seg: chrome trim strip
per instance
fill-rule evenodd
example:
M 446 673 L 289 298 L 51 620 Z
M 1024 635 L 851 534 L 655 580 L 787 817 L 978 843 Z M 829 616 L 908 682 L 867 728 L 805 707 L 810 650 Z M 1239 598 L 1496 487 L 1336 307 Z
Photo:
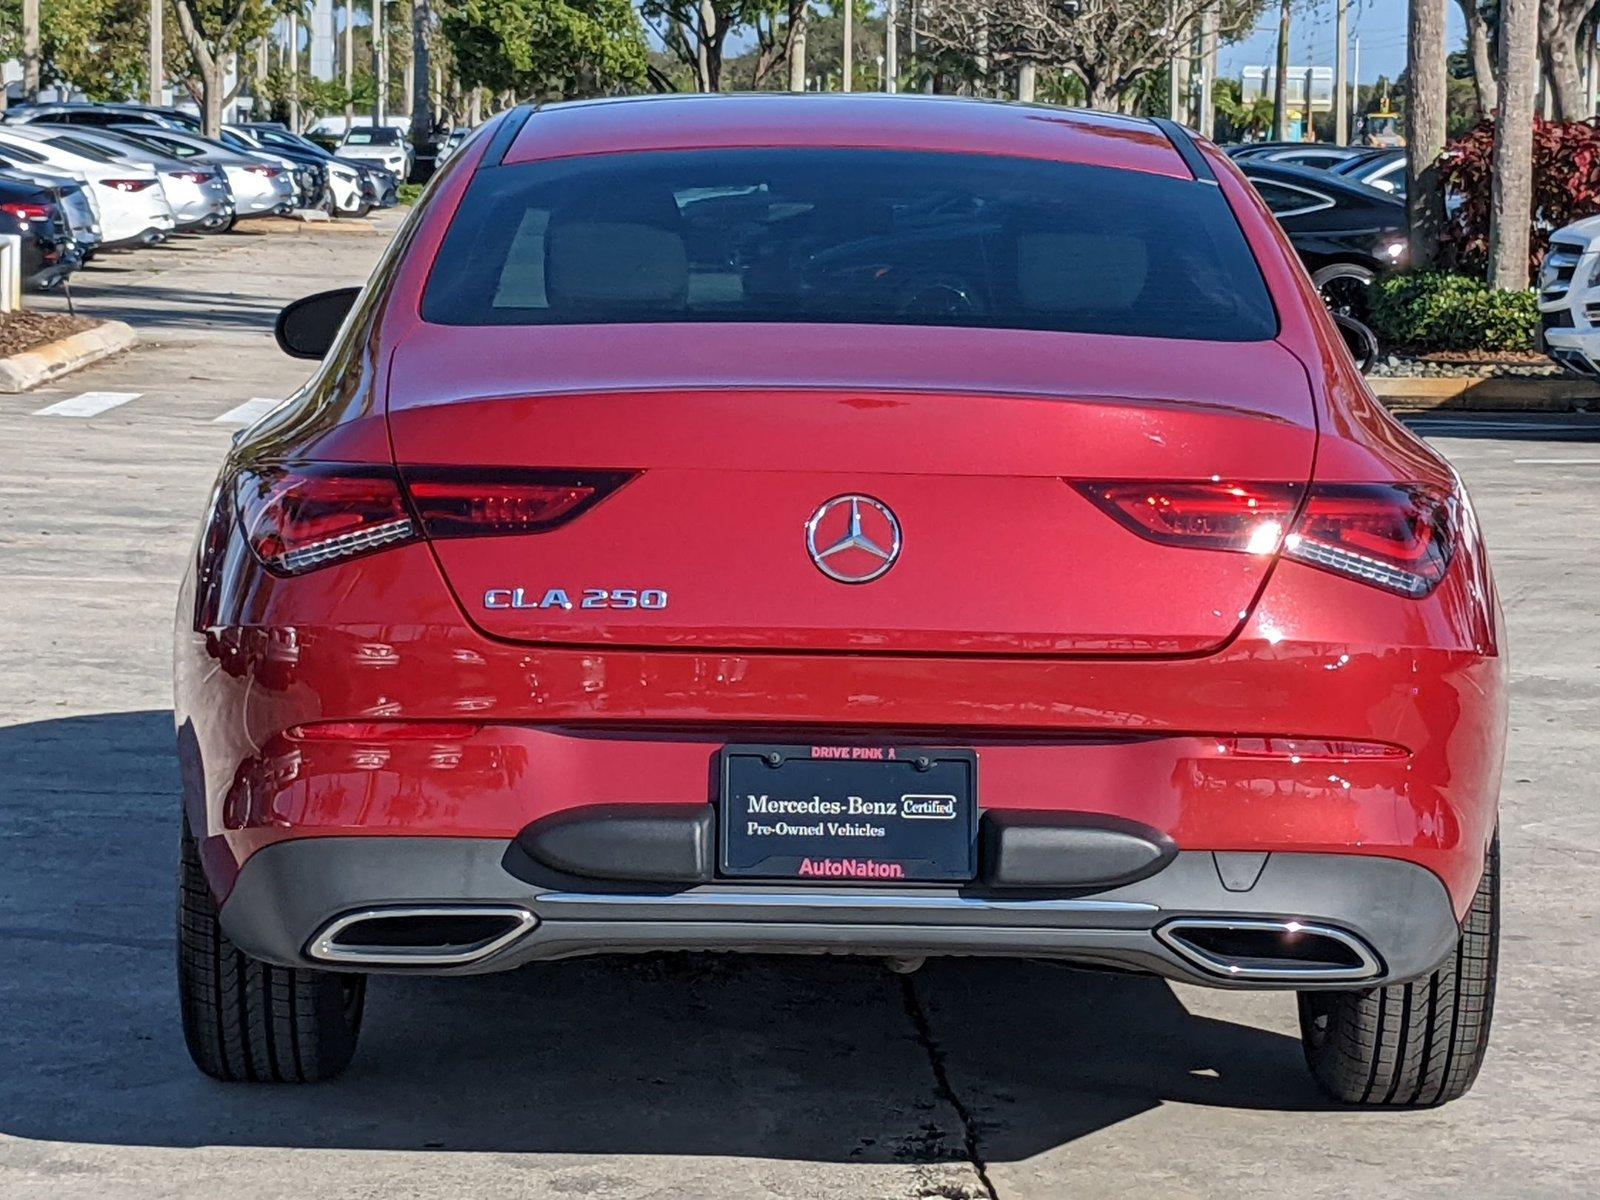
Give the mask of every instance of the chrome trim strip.
M 458 904 L 419 906 L 389 906 L 356 910 L 342 914 L 323 927 L 308 943 L 306 953 L 309 958 L 332 963 L 376 965 L 463 965 L 481 960 L 532 930 L 539 923 L 536 915 L 521 906 Z M 510 918 L 517 922 L 506 933 L 490 940 L 446 952 L 426 949 L 385 946 L 337 945 L 334 940 L 345 929 L 362 922 L 416 916 L 482 916 Z
M 1161 911 L 1153 903 L 1068 898 L 1028 900 L 1007 900 L 939 895 L 921 896 L 893 893 L 854 896 L 820 892 L 814 894 L 780 893 L 687 892 L 660 895 L 550 892 L 537 897 L 532 904 L 627 906 L 822 908 L 845 909 L 901 908 L 938 910 L 1049 911 L 1088 913 L 1144 913 Z
M 1380 976 L 1382 968 L 1374 953 L 1361 938 L 1337 927 L 1291 919 L 1213 918 L 1177 918 L 1157 928 L 1154 933 L 1160 941 L 1181 956 L 1210 972 L 1227 978 L 1271 980 L 1360 980 Z M 1308 933 L 1335 941 L 1352 951 L 1360 961 L 1356 967 L 1324 967 L 1295 965 L 1290 959 L 1277 966 L 1249 966 L 1207 952 L 1182 940 L 1179 935 L 1187 929 L 1260 930 L 1273 932 Z

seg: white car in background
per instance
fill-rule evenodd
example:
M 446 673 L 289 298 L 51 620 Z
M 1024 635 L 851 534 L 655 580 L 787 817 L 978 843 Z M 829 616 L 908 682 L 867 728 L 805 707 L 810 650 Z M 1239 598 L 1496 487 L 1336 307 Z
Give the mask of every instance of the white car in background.
M 221 144 L 196 135 L 163 129 L 128 124 L 111 128 L 123 138 L 182 160 L 221 166 L 234 197 L 236 215 L 240 218 L 288 213 L 293 208 L 295 196 L 294 179 L 287 170 L 257 157 L 244 155 Z
M 218 168 L 204 164 L 187 163 L 123 139 L 111 131 L 93 127 L 61 126 L 41 124 L 33 127 L 42 141 L 53 147 L 110 164 L 135 164 L 151 168 L 157 172 L 179 230 L 191 229 L 214 230 L 230 225 L 233 215 L 233 201 L 226 179 Z
M 1580 220 L 1553 233 L 1536 286 L 1546 353 L 1570 373 L 1591 381 L 1600 379 L 1600 216 Z
M 157 243 L 175 228 L 176 220 L 158 174 L 153 168 L 133 163 L 99 161 L 53 144 L 49 137 L 50 127 L 0 125 L 0 145 L 39 154 L 49 166 L 63 169 L 87 182 L 94 196 L 105 248 Z
M 336 152 L 340 157 L 378 164 L 398 177 L 402 182 L 409 176 L 412 163 L 411 150 L 402 132 L 390 126 L 358 126 L 349 130 L 344 136 Z

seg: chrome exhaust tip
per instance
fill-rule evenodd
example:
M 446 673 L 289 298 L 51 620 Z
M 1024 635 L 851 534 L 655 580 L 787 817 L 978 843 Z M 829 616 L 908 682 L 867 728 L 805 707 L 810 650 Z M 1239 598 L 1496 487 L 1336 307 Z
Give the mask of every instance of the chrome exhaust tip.
M 460 905 L 394 906 L 348 911 L 329 922 L 307 943 L 306 956 L 314 960 L 342 966 L 460 966 L 483 960 L 531 931 L 539 921 L 530 911 L 517 905 Z
M 1158 927 L 1154 933 L 1162 943 L 1208 974 L 1230 979 L 1282 982 L 1360 981 L 1381 976 L 1383 968 L 1375 951 L 1360 937 L 1338 927 L 1290 919 L 1260 918 L 1177 918 Z

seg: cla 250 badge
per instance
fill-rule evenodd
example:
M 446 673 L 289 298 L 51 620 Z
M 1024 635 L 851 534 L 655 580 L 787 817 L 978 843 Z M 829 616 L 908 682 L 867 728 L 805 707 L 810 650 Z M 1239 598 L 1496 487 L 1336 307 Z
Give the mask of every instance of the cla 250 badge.
M 578 589 L 576 602 L 566 588 L 550 588 L 540 593 L 538 589 L 516 588 L 487 588 L 482 599 L 484 608 L 494 610 L 507 609 L 530 610 L 557 609 L 628 609 L 661 610 L 668 606 L 668 592 L 662 589 L 602 588 Z

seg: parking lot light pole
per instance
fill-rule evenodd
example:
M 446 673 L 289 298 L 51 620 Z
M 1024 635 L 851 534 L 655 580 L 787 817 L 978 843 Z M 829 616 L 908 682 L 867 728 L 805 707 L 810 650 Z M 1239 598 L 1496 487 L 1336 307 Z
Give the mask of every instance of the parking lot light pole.
M 898 0 L 888 0 L 886 7 L 885 53 L 885 91 L 892 94 L 897 91 L 898 58 L 897 54 L 898 22 Z
M 372 111 L 372 123 L 375 127 L 384 123 L 385 95 L 386 88 L 382 4 L 382 0 L 372 0 L 371 8 L 372 20 L 372 37 L 373 73 L 375 89 Z
M 150 0 L 149 6 L 148 71 L 148 99 L 151 104 L 160 105 L 163 101 L 164 65 L 163 40 L 163 24 L 164 6 L 162 0 Z
M 1348 0 L 1336 0 L 1336 10 L 1334 104 L 1334 143 L 1343 147 L 1349 143 L 1349 97 L 1347 87 L 1348 77 Z

